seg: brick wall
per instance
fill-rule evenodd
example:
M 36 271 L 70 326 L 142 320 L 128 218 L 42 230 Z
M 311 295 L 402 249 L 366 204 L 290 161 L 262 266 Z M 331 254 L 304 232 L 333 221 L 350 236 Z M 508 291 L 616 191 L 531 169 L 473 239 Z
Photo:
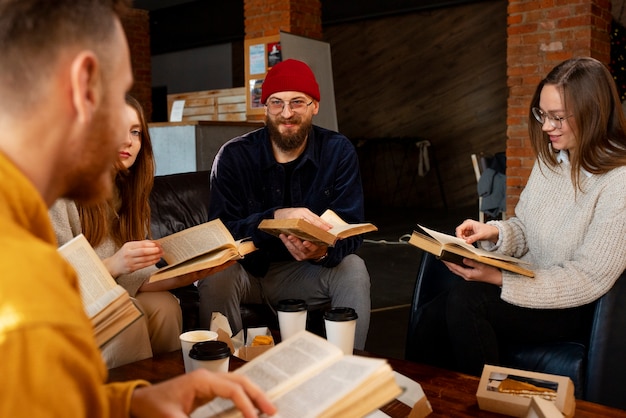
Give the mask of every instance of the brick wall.
M 151 67 L 150 32 L 148 10 L 132 9 L 127 16 L 123 18 L 122 23 L 129 43 L 134 80 L 134 84 L 130 93 L 141 103 L 144 108 L 147 120 L 151 121 L 152 110 Z
M 519 199 L 519 195 L 526 183 L 534 161 L 534 156 L 528 137 L 527 125 L 528 107 L 537 84 L 554 66 L 566 59 L 577 56 L 590 56 L 608 64 L 610 59 L 610 45 L 611 5 L 610 0 L 508 0 L 507 82 L 509 90 L 507 108 L 507 211 L 511 216 Z
M 245 32 L 245 38 L 249 39 L 275 35 L 282 31 L 315 39 L 322 39 L 321 12 L 321 0 L 244 0 Z

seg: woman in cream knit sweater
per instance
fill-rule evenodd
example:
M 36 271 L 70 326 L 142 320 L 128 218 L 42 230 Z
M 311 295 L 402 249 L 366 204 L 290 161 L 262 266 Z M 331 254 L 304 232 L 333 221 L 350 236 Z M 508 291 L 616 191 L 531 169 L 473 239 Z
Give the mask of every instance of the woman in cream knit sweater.
M 556 66 L 538 86 L 530 105 L 529 118 L 529 136 L 537 158 L 527 184 L 515 209 L 515 216 L 505 221 L 492 221 L 485 224 L 468 219 L 456 228 L 456 235 L 489 250 L 518 257 L 531 263 L 536 277 L 530 278 L 465 259 L 466 268 L 446 262 L 447 267 L 465 280 L 424 308 L 419 333 L 426 347 L 438 326 L 446 330 L 459 370 L 479 376 L 485 363 L 499 364 L 499 345 L 503 342 L 546 342 L 575 339 L 583 335 L 591 320 L 590 304 L 606 293 L 626 267 L 626 122 L 612 76 L 603 64 L 593 58 L 573 58 Z M 424 352 L 432 352 L 432 348 L 424 347 Z

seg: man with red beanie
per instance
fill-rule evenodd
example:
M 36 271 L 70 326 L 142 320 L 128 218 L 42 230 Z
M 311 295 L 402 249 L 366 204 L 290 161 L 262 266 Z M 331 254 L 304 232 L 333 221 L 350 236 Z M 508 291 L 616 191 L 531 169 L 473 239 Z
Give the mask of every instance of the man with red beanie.
M 213 312 L 220 312 L 228 318 L 233 333 L 242 329 L 240 302 L 275 304 L 281 299 L 304 299 L 310 308 L 319 307 L 329 302 L 334 306 L 354 308 L 358 315 L 354 348 L 364 349 L 369 326 L 370 310 L 370 278 L 364 262 L 354 253 L 363 242 L 360 236 L 339 240 L 334 247 L 322 246 L 290 236 L 275 237 L 259 230 L 258 225 L 264 219 L 280 219 L 299 218 L 326 229 L 331 227 L 318 216 L 330 208 L 348 223 L 364 222 L 364 201 L 357 156 L 352 143 L 341 134 L 313 125 L 312 121 L 320 107 L 320 90 L 312 70 L 304 62 L 289 59 L 273 66 L 263 82 L 261 100 L 265 107 L 265 127 L 232 139 L 221 148 L 214 161 L 211 173 L 211 198 L 209 215 L 211 219 L 220 218 L 236 239 L 250 237 L 258 249 L 240 262 L 199 282 L 201 326 L 208 327 Z

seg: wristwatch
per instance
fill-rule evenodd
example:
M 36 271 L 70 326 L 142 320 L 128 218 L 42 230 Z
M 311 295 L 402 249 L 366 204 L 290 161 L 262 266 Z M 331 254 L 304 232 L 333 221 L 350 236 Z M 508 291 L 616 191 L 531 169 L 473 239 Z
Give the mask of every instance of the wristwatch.
M 325 254 L 317 259 L 314 260 L 315 263 L 320 263 L 322 262 L 327 258 L 328 254 L 328 249 Z

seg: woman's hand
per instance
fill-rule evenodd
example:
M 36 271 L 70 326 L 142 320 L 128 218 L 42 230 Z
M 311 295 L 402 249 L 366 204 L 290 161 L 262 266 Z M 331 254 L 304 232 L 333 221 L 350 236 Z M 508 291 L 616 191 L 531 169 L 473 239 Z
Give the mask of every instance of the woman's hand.
M 499 235 L 499 231 L 497 227 L 483 223 L 474 220 L 468 219 L 456 228 L 455 233 L 457 237 L 465 240 L 468 244 L 472 244 L 477 241 L 482 240 L 490 241 L 494 243 L 497 243 Z
M 276 409 L 263 392 L 254 384 L 244 376 L 231 373 L 213 373 L 203 368 L 151 386 L 137 388 L 133 393 L 130 408 L 131 416 L 135 418 L 173 418 L 177 417 L 187 418 L 193 410 L 217 397 L 230 399 L 246 418 L 258 417 L 259 412 L 270 415 L 275 415 Z
M 502 286 L 502 273 L 500 269 L 476 261 L 465 258 L 462 260 L 466 267 L 464 267 L 454 263 L 444 261 L 444 263 L 451 272 L 461 277 L 467 281 L 478 281 L 493 284 L 498 286 Z
M 104 263 L 111 275 L 116 278 L 123 274 L 128 274 L 140 269 L 156 264 L 161 259 L 163 252 L 160 246 L 157 242 L 149 240 L 143 240 L 141 241 L 131 241 L 126 243 L 112 256 L 103 260 Z

